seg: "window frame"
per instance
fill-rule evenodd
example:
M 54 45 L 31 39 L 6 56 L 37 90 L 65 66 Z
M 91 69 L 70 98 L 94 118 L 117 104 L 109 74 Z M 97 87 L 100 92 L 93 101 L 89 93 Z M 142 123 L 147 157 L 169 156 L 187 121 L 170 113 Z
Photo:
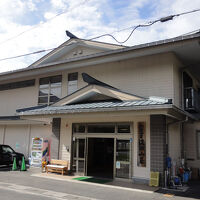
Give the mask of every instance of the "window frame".
M 62 91 L 62 75 L 55 75 L 57 76 L 44 77 L 39 79 L 39 84 L 38 101 L 38 105 L 47 105 L 45 104 L 50 105 L 52 104 L 57 101 L 51 101 L 51 97 L 57 97 L 59 101 L 60 97 L 61 99 Z M 56 89 L 54 88 L 59 89 L 60 89 L 60 93 L 59 97 L 51 93 L 52 89 Z M 40 102 L 40 98 L 47 98 L 47 102 L 43 103 Z M 47 94 L 43 95 L 40 95 L 41 90 L 47 90 Z M 58 78 L 59 80 L 60 78 L 60 82 L 55 82 L 55 80 L 53 80 Z
M 200 130 L 197 130 L 196 133 L 196 156 L 197 160 L 200 160 Z
M 67 78 L 68 76 L 67 83 L 67 94 L 69 95 L 73 93 L 78 90 L 78 72 L 71 72 L 73 73 L 68 73 L 68 74 Z M 69 88 L 74 88 L 72 87 L 76 86 L 76 88 L 72 90 L 72 89 Z

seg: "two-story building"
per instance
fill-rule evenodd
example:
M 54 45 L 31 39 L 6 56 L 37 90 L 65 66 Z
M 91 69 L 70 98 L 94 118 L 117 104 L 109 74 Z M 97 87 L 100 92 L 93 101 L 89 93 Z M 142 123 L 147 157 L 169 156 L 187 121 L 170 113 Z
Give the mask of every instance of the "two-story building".
M 129 47 L 85 40 L 76 38 L 72 38 L 28 67 L 27 68 L 0 74 L 0 142 L 11 145 L 15 150 L 23 152 L 28 158 L 30 154 L 31 142 L 32 138 L 37 137 L 48 138 L 51 142 L 51 157 L 70 161 L 70 170 L 80 174 L 110 178 L 123 178 L 143 182 L 148 182 L 150 177 L 150 171 L 159 171 L 163 180 L 167 154 L 171 157 L 174 165 L 179 166 L 183 157 L 189 166 L 195 168 L 200 168 L 200 124 L 199 120 L 200 104 L 199 96 L 200 60 L 200 33 L 195 34 Z

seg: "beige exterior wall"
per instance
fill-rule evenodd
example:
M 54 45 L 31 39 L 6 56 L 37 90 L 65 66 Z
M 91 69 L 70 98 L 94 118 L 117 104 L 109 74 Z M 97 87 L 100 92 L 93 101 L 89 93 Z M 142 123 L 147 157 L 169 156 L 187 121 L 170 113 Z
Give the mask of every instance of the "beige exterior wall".
M 28 158 L 29 155 L 30 157 L 32 137 L 33 138 L 36 137 L 41 137 L 45 139 L 51 139 L 52 134 L 52 130 L 51 125 L 42 125 L 44 124 L 39 125 L 21 124 L 12 124 L 14 125 L 8 124 L 10 125 L 1 125 L 0 128 L 0 144 L 3 144 L 3 136 L 5 131 L 5 135 L 4 144 L 9 145 L 16 151 L 22 153 Z
M 200 122 L 196 122 L 192 123 L 188 123 L 184 125 L 184 140 L 185 154 L 188 165 L 188 167 L 193 167 L 200 168 L 200 160 L 197 159 L 197 149 L 196 132 L 198 130 L 200 130 Z
M 173 64 L 173 82 L 174 102 L 173 102 L 176 106 L 181 108 L 182 106 L 182 76 L 181 67 L 183 67 L 182 63 L 178 60 L 178 58 L 174 56 L 173 61 L 174 59 Z
M 5 126 L 0 126 L 0 144 L 3 144 L 4 136 L 4 134 Z
M 180 123 L 174 123 L 176 124 L 169 125 L 168 136 L 168 140 L 169 156 L 171 157 L 172 161 L 176 162 L 178 164 L 180 162 L 181 154 L 181 138 L 180 127 Z
M 133 139 L 131 157 L 132 162 L 131 177 L 138 177 L 146 179 L 149 179 L 150 171 L 150 117 L 148 116 L 127 116 L 123 114 L 124 115 L 115 116 L 115 114 L 109 113 L 108 112 L 105 118 L 105 114 L 85 114 L 85 115 L 81 117 L 77 115 L 72 115 L 65 118 L 62 118 L 61 125 L 60 146 L 60 154 L 59 158 L 62 159 L 70 161 L 72 133 L 72 123 L 87 123 L 96 122 L 94 123 L 103 122 L 129 122 L 134 125 L 133 126 L 133 131 L 132 135 Z M 137 164 L 137 151 L 138 147 L 137 136 L 138 135 L 137 130 L 137 122 L 144 122 L 142 121 L 146 122 L 146 167 L 138 167 Z M 119 137 L 130 139 L 130 135 L 124 136 L 126 135 L 123 135 Z M 66 147 L 69 147 L 69 153 L 66 149 Z
M 175 104 L 178 105 L 180 101 L 179 89 L 180 87 L 179 83 L 178 68 L 173 66 L 173 64 L 178 62 L 175 57 L 171 52 L 166 54 L 155 55 L 121 61 L 103 64 L 101 64 L 94 66 L 79 68 L 73 70 L 63 71 L 59 73 L 48 73 L 42 76 L 30 77 L 30 78 L 36 78 L 36 83 L 34 87 L 30 87 L 10 90 L 0 91 L 0 116 L 6 116 L 15 114 L 15 110 L 18 109 L 27 107 L 36 106 L 38 102 L 39 78 L 44 77 L 62 74 L 63 78 L 62 83 L 62 97 L 67 96 L 67 79 L 68 73 L 77 72 L 79 73 L 78 82 L 78 90 L 86 85 L 87 85 L 82 79 L 81 73 L 85 72 L 97 79 L 113 86 L 127 92 L 137 95 L 146 97 L 153 96 L 159 96 L 174 99 Z M 21 79 L 14 81 L 20 81 Z
M 10 116 L 15 114 L 16 110 L 17 109 L 29 107 L 37 105 L 38 97 L 38 88 L 36 83 L 36 86 L 16 89 L 0 91 L 0 116 Z
M 94 68 L 94 66 L 81 68 L 68 71 L 65 73 L 79 72 L 78 87 L 79 89 L 88 84 L 82 81 L 81 73 L 85 72 L 97 79 L 101 81 L 111 85 L 124 91 L 137 95 L 146 97 L 153 96 L 158 96 L 170 98 L 174 98 L 173 85 L 173 62 L 174 56 L 170 53 L 166 54 L 155 55 L 133 59 L 110 63 L 96 65 Z M 67 94 L 66 87 L 62 89 L 66 91 L 66 96 Z
M 3 143 L 9 145 L 17 152 L 18 152 L 22 153 L 26 155 L 28 151 L 28 145 L 26 144 L 29 144 L 29 134 L 28 125 L 7 125 L 5 133 L 5 143 Z

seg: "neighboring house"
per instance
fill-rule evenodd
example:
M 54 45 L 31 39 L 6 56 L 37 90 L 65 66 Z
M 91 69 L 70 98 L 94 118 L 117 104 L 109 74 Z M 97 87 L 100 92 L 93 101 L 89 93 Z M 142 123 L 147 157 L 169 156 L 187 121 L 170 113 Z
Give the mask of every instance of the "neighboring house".
M 18 151 L 23 152 L 26 156 L 30 155 L 31 141 L 32 137 L 41 137 L 51 139 L 51 158 L 70 160 L 70 169 L 80 174 L 97 176 L 109 178 L 124 178 L 142 182 L 148 182 L 150 175 L 150 171 L 159 171 L 163 182 L 167 154 L 171 157 L 173 162 L 179 167 L 181 158 L 185 158 L 189 167 L 200 168 L 200 124 L 199 120 L 200 104 L 199 96 L 200 90 L 199 80 L 200 76 L 200 33 L 165 40 L 129 47 L 116 45 L 73 38 L 34 63 L 27 68 L 0 74 L 0 142 L 11 146 Z

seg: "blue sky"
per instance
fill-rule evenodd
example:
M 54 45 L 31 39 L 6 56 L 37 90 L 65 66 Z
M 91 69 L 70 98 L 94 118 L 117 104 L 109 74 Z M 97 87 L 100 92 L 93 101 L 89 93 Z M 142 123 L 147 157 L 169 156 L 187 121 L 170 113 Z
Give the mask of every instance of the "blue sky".
M 102 34 L 115 32 L 113 34 L 118 40 L 123 41 L 130 34 L 131 29 L 120 32 L 116 32 L 121 29 L 129 27 L 157 19 L 161 17 L 200 8 L 200 0 L 189 1 L 191 0 L 103 0 L 43 0 L 0 0 L 0 59 L 17 55 L 28 53 L 34 51 L 56 47 L 68 39 L 64 30 L 68 30 L 79 37 L 86 39 L 97 36 Z M 177 36 L 200 28 L 200 12 L 191 14 L 175 18 L 174 20 L 164 23 L 158 23 L 150 27 L 137 29 L 132 36 L 124 45 L 129 46 Z M 42 54 L 4 61 L 0 61 L 0 72 L 8 71 L 26 67 L 36 60 L 40 58 Z M 110 37 L 99 38 L 99 41 L 105 42 L 116 43 Z M 66 13 L 52 19 L 51 18 L 62 12 Z M 20 34 L 22 35 L 13 39 L 10 39 Z M 33 29 L 30 31 L 26 30 Z

